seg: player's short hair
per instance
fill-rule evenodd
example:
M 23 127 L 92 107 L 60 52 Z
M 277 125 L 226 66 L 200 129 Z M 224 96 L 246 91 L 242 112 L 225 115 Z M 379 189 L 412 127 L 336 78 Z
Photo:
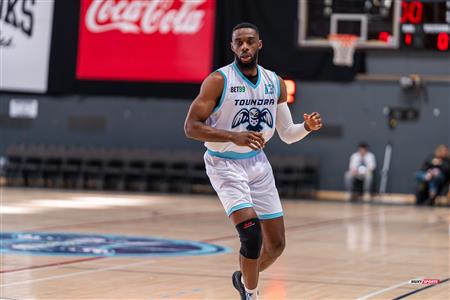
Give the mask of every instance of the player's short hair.
M 257 26 L 251 23 L 247 22 L 243 22 L 238 24 L 233 28 L 232 32 L 236 31 L 237 30 L 243 28 L 250 28 L 256 31 L 259 36 L 259 30 Z
M 368 149 L 369 146 L 368 145 L 366 142 L 360 142 L 358 146 L 358 148 L 361 148 Z

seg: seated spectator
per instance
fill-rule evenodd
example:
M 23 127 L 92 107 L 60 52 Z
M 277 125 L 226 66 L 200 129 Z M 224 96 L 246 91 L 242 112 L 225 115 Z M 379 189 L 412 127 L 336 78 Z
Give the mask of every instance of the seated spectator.
M 449 148 L 445 145 L 439 145 L 435 151 L 434 156 L 424 162 L 421 169 L 416 172 L 416 179 L 418 183 L 416 194 L 416 204 L 420 205 L 422 204 L 433 205 L 436 198 L 448 182 L 450 179 L 450 163 Z
M 373 178 L 373 174 L 376 167 L 376 160 L 374 154 L 368 151 L 368 145 L 365 143 L 360 143 L 358 147 L 358 151 L 352 154 L 350 158 L 349 169 L 345 174 L 345 182 L 346 188 L 349 193 L 349 199 L 354 201 L 355 197 L 355 193 L 358 189 L 358 185 L 361 186 L 362 190 L 364 193 L 364 199 L 366 200 L 370 199 L 370 193 L 372 185 Z M 361 191 L 358 193 L 361 194 Z

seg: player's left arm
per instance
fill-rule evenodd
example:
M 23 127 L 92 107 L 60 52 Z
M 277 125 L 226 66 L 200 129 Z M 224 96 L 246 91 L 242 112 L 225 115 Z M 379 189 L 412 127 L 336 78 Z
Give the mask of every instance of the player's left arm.
M 286 86 L 283 79 L 278 76 L 280 83 L 280 97 L 278 101 L 277 109 L 276 126 L 277 131 L 280 137 L 285 143 L 290 144 L 299 141 L 308 135 L 311 131 L 315 131 L 319 130 L 322 126 L 322 122 L 320 114 L 318 112 L 314 112 L 310 114 L 304 114 L 304 122 L 299 124 L 294 124 L 291 113 L 287 104 L 287 91 Z

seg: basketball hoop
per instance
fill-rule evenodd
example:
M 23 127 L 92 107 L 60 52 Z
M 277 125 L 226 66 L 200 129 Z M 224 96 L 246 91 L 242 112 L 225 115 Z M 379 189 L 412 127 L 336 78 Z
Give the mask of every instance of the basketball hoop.
M 353 64 L 353 60 L 356 44 L 359 38 L 358 36 L 349 34 L 332 34 L 328 36 L 328 39 L 332 47 L 333 47 L 334 55 L 333 61 L 334 65 L 351 67 Z

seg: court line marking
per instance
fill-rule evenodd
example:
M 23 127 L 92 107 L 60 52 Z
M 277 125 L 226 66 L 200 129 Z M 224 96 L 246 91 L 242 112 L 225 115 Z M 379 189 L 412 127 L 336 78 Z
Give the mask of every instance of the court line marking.
M 306 223 L 295 225 L 289 226 L 284 229 L 287 231 L 294 231 L 298 229 L 302 229 L 310 227 L 314 229 L 315 227 L 319 228 L 323 226 L 330 225 L 334 225 L 338 223 L 352 221 L 360 220 L 367 216 L 376 215 L 381 213 L 394 212 L 398 211 L 398 209 L 385 209 L 380 211 L 363 214 L 346 218 L 342 218 L 325 220 Z M 214 242 L 220 240 L 225 240 L 237 237 L 234 233 L 234 235 L 230 235 L 214 238 L 202 240 L 202 242 Z
M 18 285 L 24 283 L 29 283 L 62 278 L 75 276 L 83 274 L 101 272 L 111 270 L 119 269 L 136 265 L 141 265 L 145 263 L 141 262 L 135 263 L 122 265 L 100 269 L 81 272 L 72 273 L 63 275 L 51 276 L 46 278 L 42 278 L 29 281 L 20 282 L 16 282 L 11 284 L 1 285 L 0 286 L 5 286 Z M 375 212 L 367 214 L 348 218 L 344 218 L 332 220 L 320 221 L 316 222 L 297 225 L 288 227 L 287 230 L 298 229 L 316 225 L 320 226 L 324 225 L 328 225 L 338 223 L 344 221 L 356 220 L 360 219 L 365 216 L 370 215 L 375 215 L 381 212 Z M 371 296 L 393 289 L 404 285 L 409 282 L 401 283 L 385 289 L 384 289 L 357 299 L 367 299 L 367 297 Z M 226 236 L 221 238 L 217 238 L 214 240 L 228 239 L 236 236 L 234 235 L 232 236 Z M 151 219 L 154 217 L 161 217 L 164 215 L 159 215 L 155 216 L 151 216 L 144 219 Z M 118 222 L 111 219 L 111 221 L 99 222 L 100 223 L 105 223 Z M 132 221 L 132 218 L 127 220 L 119 220 L 119 222 L 123 222 Z M 426 287 L 415 291 L 417 292 L 426 288 L 432 287 L 431 285 Z M 62 227 L 71 226 L 75 226 L 73 225 L 67 225 Z M 383 212 L 389 211 L 388 209 Z M 448 280 L 447 278 L 444 282 Z
M 39 269 L 57 266 L 66 265 L 70 264 L 83 262 L 97 260 L 102 259 L 107 257 L 90 257 L 88 258 L 79 259 L 73 260 L 69 260 L 53 263 L 45 264 L 41 265 L 37 265 L 19 268 L 13 269 L 0 270 L 0 274 L 6 273 L 10 273 L 22 271 L 35 269 Z
M 152 261 L 142 262 L 143 261 L 138 262 L 121 265 L 91 270 L 66 274 L 51 276 L 41 278 L 22 281 L 18 281 L 11 283 L 4 284 L 0 285 L 0 287 L 7 287 L 19 285 L 23 284 L 27 284 L 44 281 L 51 280 L 56 280 L 64 278 L 76 276 L 81 275 L 96 273 L 112 270 L 118 269 L 122 268 L 148 264 L 154 262 L 154 260 L 150 260 Z
M 151 215 L 146 217 L 125 219 L 113 220 L 107 220 L 85 223 L 68 224 L 64 225 L 43 227 L 39 228 L 22 230 L 23 231 L 38 231 L 56 229 L 68 228 L 80 226 L 83 227 L 93 225 L 106 224 L 113 223 L 113 224 L 117 223 L 138 222 L 142 221 L 146 221 L 163 217 L 172 217 L 189 216 L 194 215 L 198 216 L 198 214 L 209 214 L 216 211 L 207 211 L 203 212 L 190 213 L 183 212 L 168 214 L 159 214 Z M 335 222 L 336 220 L 347 221 L 353 218 L 357 219 L 367 215 L 371 215 L 380 213 L 380 211 L 374 212 L 358 216 L 347 218 L 349 219 L 334 219 L 322 221 L 318 221 L 310 223 L 305 223 L 312 225 L 316 223 L 329 222 Z M 383 212 L 387 212 L 396 211 L 396 209 L 384 209 Z M 300 224 L 298 226 L 302 226 L 305 224 Z
M 210 214 L 212 211 L 206 211 L 202 212 L 191 213 L 181 212 L 169 214 L 160 214 L 156 213 L 156 214 L 145 217 L 137 218 L 109 220 L 98 221 L 94 222 L 70 224 L 61 225 L 57 226 L 50 226 L 38 228 L 21 230 L 25 232 L 36 231 L 42 231 L 56 229 L 58 230 L 66 228 L 77 227 L 83 227 L 95 225 L 106 224 L 116 224 L 132 222 L 136 222 L 147 221 L 156 219 L 164 217 L 164 218 L 171 217 L 178 217 L 195 215 L 204 214 Z
M 23 230 L 23 232 L 32 232 L 37 231 L 54 228 L 57 229 L 67 227 L 72 227 L 82 225 L 106 224 L 111 223 L 124 223 L 149 220 L 155 218 L 165 217 L 165 218 L 169 217 L 190 216 L 198 216 L 199 213 L 187 213 L 186 212 L 182 213 L 164 214 L 158 215 L 154 215 L 144 218 L 125 219 L 115 220 L 108 220 L 95 222 L 60 226 L 44 227 L 40 229 L 35 229 Z M 60 265 L 70 264 L 79 262 L 83 262 L 85 260 L 92 260 L 92 258 L 87 259 L 75 260 L 65 261 L 58 263 L 42 265 L 32 266 L 19 268 L 6 270 L 7 272 L 0 270 L 0 274 L 3 273 L 12 273 L 39 269 L 52 267 Z M 99 257 L 96 259 L 107 258 L 109 257 Z M 205 214 L 209 214 L 211 212 L 202 212 Z
M 412 248 L 425 249 L 429 249 L 429 247 L 420 245 L 403 244 L 388 243 L 383 244 L 383 245 L 387 247 L 402 248 L 407 248 L 411 249 Z M 302 241 L 314 242 L 318 243 L 333 244 L 339 244 L 342 242 L 340 241 L 323 241 L 323 240 L 312 237 L 306 238 L 307 237 L 302 237 Z M 450 244 L 449 246 L 441 247 L 433 247 L 433 251 L 436 250 L 448 251 L 450 247 Z M 381 244 L 373 242 L 372 245 L 375 246 L 381 246 Z M 429 265 L 427 264 L 417 264 L 420 265 Z M 408 262 L 409 265 L 412 262 Z
M 397 300 L 405 298 L 411 295 L 419 292 L 432 287 L 436 286 L 445 282 L 449 281 L 450 278 L 447 278 L 443 280 L 436 284 L 429 285 L 415 290 L 408 293 L 403 294 L 393 299 L 393 300 Z
M 356 300 L 363 300 L 368 299 L 372 297 L 386 292 L 398 288 L 407 284 L 409 284 L 409 279 L 408 281 L 402 282 L 397 284 L 371 293 L 355 299 Z M 423 278 L 424 277 L 418 277 L 413 280 L 419 280 Z
M 344 218 L 325 220 L 307 223 L 286 227 L 286 231 L 302 229 L 306 227 L 315 226 L 319 227 L 339 223 L 344 221 L 355 220 L 359 220 L 366 216 L 375 215 L 381 213 L 394 211 L 396 209 L 387 209 L 379 211 L 346 218 Z M 83 261 L 74 260 L 76 261 L 65 261 L 58 263 L 46 265 L 25 267 L 16 269 L 9 269 L 7 273 L 16 273 L 14 272 L 29 271 L 44 268 L 54 267 L 60 265 L 82 262 Z M 201 242 L 211 242 L 231 239 L 236 237 L 235 233 L 234 235 L 223 236 L 216 238 L 201 240 Z M 199 215 L 196 213 L 179 213 L 177 214 L 159 215 L 154 217 L 180 216 L 178 215 Z M 137 218 L 135 219 L 126 219 L 120 220 L 116 223 L 123 222 L 130 222 L 139 220 L 143 220 L 144 218 Z M 90 224 L 107 223 L 116 222 L 112 220 L 107 221 L 94 222 Z M 108 258 L 106 257 L 98 257 L 101 258 Z M 0 273 L 6 273 L 7 272 L 1 272 Z M 150 218 L 145 218 L 147 220 Z
M 348 218 L 343 218 L 327 220 L 308 223 L 287 227 L 286 231 L 302 229 L 309 226 L 316 226 L 320 227 L 322 225 L 328 225 L 351 220 L 357 220 L 361 219 L 366 216 L 378 214 L 382 212 L 384 213 L 387 211 L 393 211 L 392 209 L 390 210 L 381 210 L 381 211 L 364 214 Z M 39 269 L 44 268 L 56 267 L 57 265 L 53 266 L 44 266 L 40 268 L 36 267 L 30 267 L 15 271 L 16 270 L 10 270 L 9 273 L 22 272 L 28 271 L 27 272 Z M 236 237 L 235 233 L 234 235 L 225 236 L 217 238 L 211 239 L 202 240 L 201 242 L 206 242 L 231 239 Z M 127 263 L 124 265 L 119 265 L 113 269 L 124 267 L 128 267 Z M 98 269 L 99 272 L 109 270 L 109 268 L 104 269 Z M 23 282 L 18 282 L 13 284 L 28 283 L 28 280 Z M 55 276 L 51 276 L 46 278 L 50 279 L 48 280 L 54 279 Z M 69 277 L 70 274 L 66 274 L 60 276 Z M 76 272 L 73 276 L 79 275 Z M 0 285 L 1 288 L 5 285 Z M 42 278 L 42 281 L 46 279 Z M 34 282 L 33 280 L 29 283 Z M 105 256 L 101 258 L 106 258 Z M 35 279 L 40 281 L 40 279 Z M 58 278 L 58 276 L 55 277 Z
M 24 232 L 43 231 L 41 230 L 58 229 L 68 227 L 73 227 L 80 226 L 80 227 L 93 225 L 115 223 L 113 224 L 121 223 L 146 221 L 157 218 L 166 217 L 176 217 L 194 215 L 198 215 L 198 213 L 189 213 L 183 212 L 185 213 L 161 214 L 157 214 L 146 217 L 138 218 L 127 219 L 111 220 L 107 220 L 87 223 L 73 224 L 69 224 L 60 226 L 56 226 L 44 227 L 33 229 L 21 230 Z M 56 266 L 69 264 L 98 259 L 106 258 L 108 257 L 99 257 L 94 259 L 90 258 L 77 260 L 64 261 L 62 262 L 49 264 L 32 266 L 19 268 L 6 270 L 0 270 L 0 274 L 5 273 L 13 273 L 23 271 L 27 271 L 36 269 L 47 268 Z M 0 188 L 0 200 L 1 202 L 2 191 Z M 206 214 L 211 212 L 202 212 Z M 4 215 L 0 214 L 0 218 Z M 0 221 L 0 225 L 2 225 L 1 220 Z
M 337 277 L 325 277 L 321 276 L 321 279 L 330 280 L 335 280 L 333 281 L 304 280 L 302 279 L 282 279 L 267 277 L 260 277 L 260 281 L 280 281 L 285 282 L 308 283 L 316 283 L 336 285 L 354 286 L 377 287 L 383 287 L 386 285 L 378 284 L 350 283 L 342 283 L 341 278 Z M 176 273 L 176 271 L 180 271 L 187 272 L 187 270 L 179 268 L 169 268 L 174 272 L 160 271 L 148 271 L 120 269 L 116 271 L 121 272 L 127 273 L 148 274 L 157 274 L 166 275 L 185 276 L 189 276 L 205 278 L 205 277 L 224 278 L 229 278 L 229 275 L 204 274 L 200 274 L 184 273 L 180 272 Z M 72 266 L 68 266 L 66 267 L 62 267 L 63 269 L 84 270 L 94 270 L 93 268 Z
M 58 275 L 45 277 L 41 278 L 28 280 L 5 284 L 0 285 L 0 287 L 7 287 L 14 286 L 22 284 L 27 284 L 44 281 L 50 280 L 54 280 L 81 275 L 97 273 L 106 271 L 119 270 L 123 268 L 127 268 L 135 266 L 140 266 L 152 263 L 155 261 L 153 260 L 145 262 L 138 262 L 132 263 L 109 267 L 97 269 L 91 269 L 79 272 L 75 272 L 67 274 Z M 177 275 L 184 275 L 195 276 L 196 274 L 188 274 L 169 272 L 157 272 L 159 271 L 144 272 L 137 270 L 120 270 L 123 271 L 137 273 L 144 273 L 149 274 L 156 273 L 154 274 Z M 277 280 L 282 281 L 297 282 L 297 280 L 288 279 L 288 280 L 272 278 L 261 278 L 261 280 Z M 335 282 L 337 283 L 329 282 L 324 282 L 320 281 L 319 283 L 331 284 L 344 285 L 352 285 L 350 284 L 342 284 L 342 282 Z M 211 277 L 228 278 L 228 276 L 213 275 L 209 274 L 208 276 Z M 312 283 L 318 283 L 315 281 L 307 281 L 299 280 L 299 282 Z M 206 275 L 200 275 L 196 275 L 204 277 Z M 70 268 L 77 269 L 75 266 Z M 361 284 L 356 284 L 357 286 L 361 286 Z

